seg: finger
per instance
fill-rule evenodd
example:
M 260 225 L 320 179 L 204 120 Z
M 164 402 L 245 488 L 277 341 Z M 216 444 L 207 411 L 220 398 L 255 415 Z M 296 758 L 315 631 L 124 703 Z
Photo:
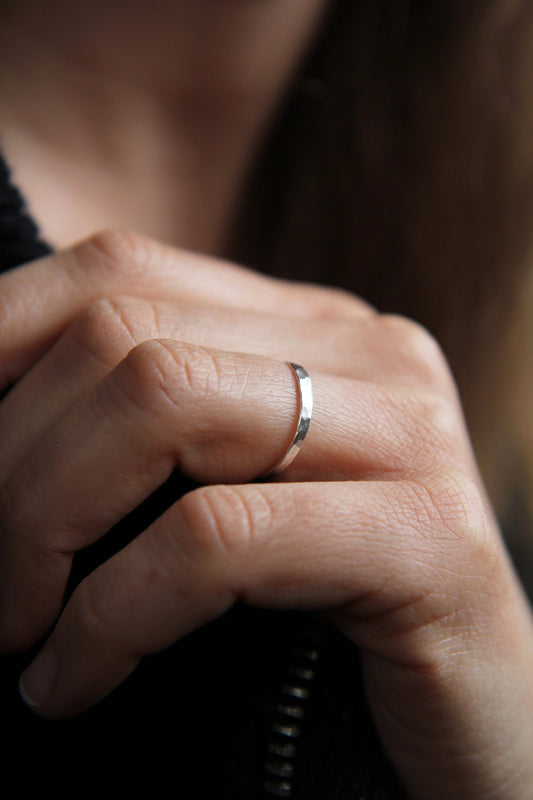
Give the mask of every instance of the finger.
M 174 469 L 205 482 L 223 473 L 227 480 L 251 480 L 277 462 L 290 443 L 296 425 L 297 401 L 294 374 L 287 364 L 251 357 L 235 357 L 173 342 L 153 341 L 139 346 L 91 393 L 79 401 L 41 439 L 0 488 L 1 529 L 0 534 L 0 639 L 5 649 L 21 649 L 43 633 L 58 614 L 74 552 L 96 540 L 161 485 Z
M 367 381 L 417 385 L 440 389 L 447 396 L 456 396 L 455 388 L 438 347 L 428 334 L 414 324 L 398 318 L 369 315 L 355 319 L 319 319 L 312 322 L 237 309 L 217 308 L 188 303 L 157 303 L 138 298 L 122 297 L 95 301 L 65 332 L 58 341 L 12 390 L 0 408 L 0 480 L 41 436 L 44 429 L 49 426 L 121 361 L 133 347 L 149 339 L 162 338 L 176 339 L 211 348 L 252 353 L 280 360 L 301 363 L 310 371 Z
M 98 298 L 123 294 L 133 294 L 153 300 L 181 300 L 188 298 L 205 303 L 277 313 L 306 318 L 316 316 L 350 316 L 370 313 L 368 305 L 339 290 L 325 289 L 275 280 L 216 259 L 170 248 L 136 234 L 105 232 L 72 248 L 9 272 L 0 277 L 0 389 L 16 381 L 50 346 L 70 322 L 92 301 Z
M 499 602 L 493 597 L 494 561 L 499 545 L 487 533 L 489 525 L 476 495 L 465 491 L 465 481 L 447 473 L 436 476 L 426 488 L 415 481 L 315 484 L 272 484 L 206 487 L 184 497 L 130 545 L 86 579 L 74 593 L 39 661 L 29 669 L 22 682 L 25 693 L 46 717 L 68 716 L 89 707 L 118 685 L 145 655 L 162 649 L 208 620 L 215 618 L 238 600 L 261 607 L 322 610 L 339 608 L 340 619 L 350 620 L 352 637 L 375 653 L 400 665 L 423 669 L 435 664 L 436 627 L 445 625 L 458 602 L 456 582 L 466 581 L 470 601 L 480 608 Z
M 52 622 L 59 608 L 74 552 L 96 540 L 163 483 L 174 468 L 201 483 L 249 481 L 269 471 L 284 455 L 296 428 L 298 405 L 294 374 L 286 364 L 261 357 L 212 351 L 166 340 L 147 342 L 134 349 L 120 365 L 52 427 L 3 484 L 0 494 L 3 521 L 0 560 L 4 642 L 30 641 Z M 444 464 L 458 468 L 468 457 L 467 439 L 459 412 L 443 403 L 439 395 L 412 392 L 318 375 L 315 381 L 316 410 L 305 445 L 294 464 L 281 476 L 286 480 L 388 478 Z

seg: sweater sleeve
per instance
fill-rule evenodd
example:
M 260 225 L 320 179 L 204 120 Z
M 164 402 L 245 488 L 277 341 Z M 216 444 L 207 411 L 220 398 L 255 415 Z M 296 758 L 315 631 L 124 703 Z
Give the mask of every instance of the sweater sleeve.
M 0 273 L 22 264 L 43 257 L 51 253 L 51 248 L 40 238 L 39 229 L 28 213 L 25 203 L 20 193 L 11 182 L 11 175 L 6 163 L 0 153 Z

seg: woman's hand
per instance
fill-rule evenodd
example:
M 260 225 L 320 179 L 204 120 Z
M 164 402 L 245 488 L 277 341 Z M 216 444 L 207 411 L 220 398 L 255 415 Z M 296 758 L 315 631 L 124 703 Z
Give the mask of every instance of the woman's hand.
M 73 249 L 9 273 L 0 279 L 0 360 L 3 386 L 17 382 L 0 407 L 0 640 L 4 650 L 23 649 L 41 637 L 58 616 L 74 553 L 102 536 L 177 469 L 206 485 L 184 496 L 139 537 L 85 579 L 75 591 L 43 650 L 23 676 L 23 690 L 42 716 L 65 717 L 91 706 L 124 680 L 144 655 L 160 650 L 240 601 L 262 607 L 323 610 L 361 649 L 371 706 L 385 744 L 413 798 L 533 798 L 533 630 L 528 609 L 506 555 L 474 461 L 453 380 L 437 345 L 425 331 L 407 320 L 379 315 L 361 301 L 340 292 L 278 282 L 214 260 L 185 254 L 129 234 L 102 234 Z M 313 379 L 315 406 L 310 431 L 295 462 L 273 482 L 251 483 L 280 460 L 292 438 L 297 412 L 295 377 L 285 361 L 303 363 Z

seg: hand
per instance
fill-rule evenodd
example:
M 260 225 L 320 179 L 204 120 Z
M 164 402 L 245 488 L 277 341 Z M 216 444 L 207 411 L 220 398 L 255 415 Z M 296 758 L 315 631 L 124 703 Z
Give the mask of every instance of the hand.
M 361 649 L 370 702 L 385 745 L 413 798 L 532 798 L 533 694 L 533 632 L 529 610 L 510 567 L 473 458 L 453 380 L 436 342 L 412 321 L 380 315 L 361 301 L 340 292 L 277 282 L 207 258 L 184 254 L 131 235 L 107 233 L 65 252 L 0 278 L 2 383 L 18 381 L 0 406 L 1 641 L 7 650 L 22 649 L 38 639 L 57 618 L 74 552 L 103 535 L 177 469 L 206 485 L 181 499 L 127 547 L 96 570 L 76 589 L 43 650 L 24 675 L 23 687 L 42 716 L 61 717 L 78 713 L 106 695 L 134 669 L 143 655 L 158 651 L 240 600 L 256 606 L 323 610 Z M 313 377 L 315 407 L 310 432 L 294 464 L 273 482 L 249 483 L 279 461 L 291 439 L 297 410 L 294 377 L 287 361 L 302 363 Z

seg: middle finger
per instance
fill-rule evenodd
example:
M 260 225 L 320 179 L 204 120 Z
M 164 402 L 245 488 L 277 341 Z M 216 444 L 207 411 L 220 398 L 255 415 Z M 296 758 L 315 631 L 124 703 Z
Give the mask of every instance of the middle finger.
M 133 347 L 147 340 L 159 338 L 180 340 L 207 347 L 237 352 L 253 353 L 283 361 L 302 363 L 311 371 L 368 381 L 379 382 L 385 374 L 389 383 L 412 384 L 434 382 L 434 373 L 425 366 L 433 353 L 425 354 L 407 337 L 398 336 L 397 319 L 372 314 L 356 319 L 319 319 L 313 321 L 228 309 L 185 304 L 156 303 L 129 297 L 122 297 L 112 300 L 100 300 L 91 304 L 83 315 L 70 326 L 56 344 L 11 391 L 0 406 L 0 480 L 12 470 L 14 465 L 40 438 L 43 431 L 64 414 L 71 405 L 91 389 L 122 360 Z

